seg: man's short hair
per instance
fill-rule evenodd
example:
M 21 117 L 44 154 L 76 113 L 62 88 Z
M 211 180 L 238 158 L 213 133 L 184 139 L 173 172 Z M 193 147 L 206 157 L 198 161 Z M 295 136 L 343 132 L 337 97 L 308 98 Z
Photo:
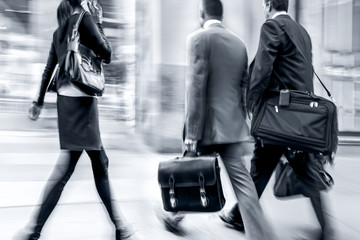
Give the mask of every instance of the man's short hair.
M 289 1 L 290 0 L 265 0 L 265 1 L 267 5 L 270 1 L 272 3 L 272 7 L 277 11 L 286 11 L 286 12 L 288 11 Z
M 219 19 L 221 19 L 223 15 L 223 8 L 222 4 L 220 0 L 202 0 L 203 10 L 204 12 L 207 16 Z

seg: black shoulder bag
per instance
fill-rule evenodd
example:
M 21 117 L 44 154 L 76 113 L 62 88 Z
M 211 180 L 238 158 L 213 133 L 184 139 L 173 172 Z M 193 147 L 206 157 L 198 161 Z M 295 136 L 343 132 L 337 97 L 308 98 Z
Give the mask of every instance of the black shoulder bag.
M 280 91 L 273 91 L 266 92 L 257 114 L 253 117 L 251 129 L 251 135 L 262 143 L 288 147 L 292 149 L 321 154 L 329 156 L 330 161 L 332 161 L 332 155 L 336 152 L 338 141 L 338 132 L 337 109 L 334 102 L 309 92 L 285 89 Z M 295 46 L 309 64 L 311 64 L 307 59 L 292 37 L 278 22 L 274 20 L 286 33 Z M 319 78 L 315 72 L 314 73 L 331 99 L 331 94 Z
M 97 57 L 93 51 L 80 43 L 80 35 L 78 31 L 78 28 L 83 18 L 85 11 L 79 13 L 79 17 L 76 23 L 73 28 L 71 36 L 68 37 L 68 46 L 67 53 L 65 59 L 65 66 L 64 71 L 66 77 L 70 78 L 71 82 L 76 86 L 82 91 L 90 95 L 101 96 L 103 93 L 105 86 L 105 82 L 101 58 Z

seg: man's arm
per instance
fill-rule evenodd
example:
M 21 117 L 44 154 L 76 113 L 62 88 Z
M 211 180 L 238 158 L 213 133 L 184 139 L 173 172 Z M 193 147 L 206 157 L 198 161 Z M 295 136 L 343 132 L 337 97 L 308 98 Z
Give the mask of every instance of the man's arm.
M 197 34 L 188 37 L 187 42 L 187 63 L 188 65 L 185 90 L 186 95 L 185 104 L 185 139 L 195 140 L 194 141 L 202 139 L 205 117 L 205 110 L 206 92 L 208 77 L 208 58 L 206 48 L 206 44 L 205 39 Z
M 274 21 L 267 21 L 262 25 L 261 31 L 259 45 L 255 60 L 254 66 L 251 73 L 251 77 L 247 99 L 247 105 L 248 111 L 252 113 L 255 107 L 260 99 L 267 88 L 269 84 L 271 75 L 273 70 L 273 65 L 275 60 L 278 53 L 278 48 L 280 44 L 279 32 L 279 28 Z
M 246 116 L 247 97 L 248 91 L 250 78 L 249 77 L 249 73 L 247 63 L 243 72 L 240 84 L 241 94 L 241 105 L 244 116 L 245 118 Z M 247 62 L 247 55 L 246 57 L 246 64 Z

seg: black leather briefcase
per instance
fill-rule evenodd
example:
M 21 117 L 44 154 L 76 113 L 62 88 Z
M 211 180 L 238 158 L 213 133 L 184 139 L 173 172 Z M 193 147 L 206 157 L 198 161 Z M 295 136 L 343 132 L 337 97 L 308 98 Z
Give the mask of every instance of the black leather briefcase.
M 163 204 L 165 210 L 172 212 L 182 211 L 201 212 L 215 212 L 221 210 L 225 204 L 225 200 L 222 189 L 220 177 L 220 168 L 218 164 L 218 155 L 211 156 L 186 156 L 160 162 L 158 169 L 158 181 L 160 185 Z
M 300 150 L 308 152 L 319 153 L 325 154 L 331 156 L 332 153 L 336 151 L 338 140 L 337 136 L 338 134 L 337 111 L 336 106 L 333 102 L 312 93 L 292 90 L 282 90 L 281 92 L 271 91 L 266 92 L 264 99 L 258 110 L 254 115 L 252 123 L 251 132 L 255 139 L 259 140 L 263 143 L 288 147 L 295 150 Z

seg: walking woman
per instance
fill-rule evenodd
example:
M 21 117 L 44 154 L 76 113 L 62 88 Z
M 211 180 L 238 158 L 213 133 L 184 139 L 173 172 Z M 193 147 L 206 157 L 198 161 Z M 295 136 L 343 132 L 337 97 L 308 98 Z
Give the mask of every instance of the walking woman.
M 56 84 L 58 94 L 57 101 L 58 120 L 61 154 L 55 167 L 45 188 L 43 202 L 39 210 L 36 214 L 33 228 L 31 234 L 25 239 L 30 240 L 39 239 L 41 231 L 46 221 L 58 202 L 64 187 L 71 176 L 84 149 L 90 158 L 97 191 L 101 198 L 105 206 L 111 220 L 115 226 L 116 240 L 125 239 L 131 236 L 134 232 L 129 228 L 125 219 L 120 212 L 117 200 L 111 189 L 108 173 L 108 159 L 103 147 L 100 135 L 98 117 L 98 98 L 86 94 L 74 86 L 71 82 L 60 77 Z M 62 69 L 67 49 L 67 37 L 71 34 L 72 28 L 78 19 L 80 12 L 84 11 L 81 5 L 82 0 L 63 0 L 60 4 L 57 11 L 57 16 L 59 25 L 53 35 L 53 39 L 46 66 L 42 78 L 39 94 L 29 109 L 29 117 L 34 120 L 38 118 L 43 104 L 47 86 L 57 63 L 59 63 L 60 69 L 59 75 L 63 74 Z M 104 34 L 101 21 L 102 21 L 101 11 L 95 11 L 99 8 L 93 6 L 91 13 L 86 12 L 79 26 L 80 39 L 80 43 L 89 48 L 102 59 L 104 63 L 110 63 L 111 59 L 111 49 L 109 43 Z

